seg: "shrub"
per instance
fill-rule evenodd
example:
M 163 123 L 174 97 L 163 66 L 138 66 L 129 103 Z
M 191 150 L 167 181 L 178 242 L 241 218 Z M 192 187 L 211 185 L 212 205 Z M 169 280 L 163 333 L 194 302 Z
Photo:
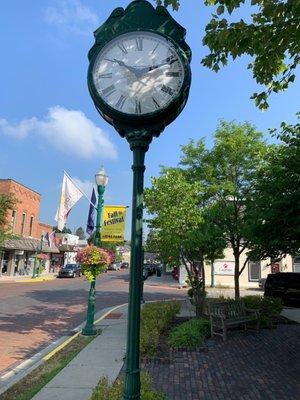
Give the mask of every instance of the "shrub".
M 107 378 L 102 378 L 95 389 L 90 400 L 122 400 L 123 391 L 124 385 L 124 379 L 118 379 L 111 385 Z M 141 400 L 167 400 L 167 396 L 162 393 L 154 390 L 152 388 L 153 381 L 148 373 L 141 373 Z
M 271 317 L 280 314 L 283 308 L 281 299 L 273 297 L 264 297 L 257 295 L 253 295 L 249 296 L 242 297 L 245 303 L 246 308 L 255 309 L 259 311 L 259 317 L 261 325 L 264 326 L 269 325 L 271 321 Z
M 173 347 L 190 347 L 194 348 L 203 345 L 204 339 L 209 335 L 210 331 L 210 323 L 207 319 L 197 318 L 186 322 L 181 324 L 173 329 L 170 334 L 168 341 L 169 345 Z
M 159 301 L 161 302 L 149 303 L 145 304 L 142 309 L 141 314 L 141 324 L 140 345 L 140 349 L 142 354 L 151 356 L 155 355 L 157 348 L 160 334 L 169 328 L 172 323 L 174 319 L 176 314 L 180 312 L 180 303 L 177 301 L 165 302 Z

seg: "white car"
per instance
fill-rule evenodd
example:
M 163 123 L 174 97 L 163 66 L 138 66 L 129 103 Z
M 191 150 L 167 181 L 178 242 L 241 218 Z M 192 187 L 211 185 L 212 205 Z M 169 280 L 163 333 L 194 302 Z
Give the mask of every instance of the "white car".
M 123 263 L 119 262 L 115 262 L 111 264 L 110 264 L 108 268 L 110 270 L 116 270 L 116 271 L 121 269 L 121 264 Z

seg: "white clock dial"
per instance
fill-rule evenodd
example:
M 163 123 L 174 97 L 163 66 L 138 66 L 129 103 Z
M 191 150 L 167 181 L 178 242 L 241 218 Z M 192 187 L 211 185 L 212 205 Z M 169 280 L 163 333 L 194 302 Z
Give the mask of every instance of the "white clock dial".
M 166 108 L 180 92 L 184 79 L 184 67 L 174 45 L 162 36 L 149 32 L 139 31 L 121 35 L 109 42 L 97 56 L 92 72 L 94 85 L 100 97 L 111 107 L 125 114 L 138 115 L 145 115 Z

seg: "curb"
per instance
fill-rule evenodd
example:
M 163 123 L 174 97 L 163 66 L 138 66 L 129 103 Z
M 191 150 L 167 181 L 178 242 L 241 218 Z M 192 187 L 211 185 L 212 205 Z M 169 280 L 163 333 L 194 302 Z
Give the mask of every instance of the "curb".
M 85 323 L 85 321 L 72 330 L 77 332 L 70 337 L 68 336 L 64 336 L 54 341 L 49 345 L 45 348 L 31 357 L 25 360 L 21 363 L 12 369 L 0 376 L 0 395 L 6 391 L 12 386 L 20 380 L 45 361 L 50 359 L 55 354 L 78 336 L 81 332 L 81 330 Z M 117 309 L 127 305 L 129 303 L 125 303 L 120 305 L 102 309 L 96 313 L 94 323 L 97 324 L 113 311 Z
M 30 278 L 31 279 L 27 278 L 23 279 L 24 278 L 14 279 L 5 279 L 4 277 L 3 281 L 0 277 L 0 284 L 3 283 L 32 283 L 50 281 L 56 279 L 56 276 L 44 276 L 46 277 Z

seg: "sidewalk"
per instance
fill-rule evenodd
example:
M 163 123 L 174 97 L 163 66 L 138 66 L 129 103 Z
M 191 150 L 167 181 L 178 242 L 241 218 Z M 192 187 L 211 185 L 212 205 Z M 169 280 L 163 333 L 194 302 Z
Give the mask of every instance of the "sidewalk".
M 104 319 L 95 324 L 96 328 L 101 329 L 102 333 L 97 337 L 86 347 L 57 375 L 36 395 L 33 398 L 33 400 L 86 400 L 90 397 L 100 378 L 105 376 L 112 382 L 116 379 L 123 365 L 123 359 L 125 355 L 126 347 L 127 319 L 127 305 L 121 307 L 107 315 Z
M 50 280 L 55 279 L 57 275 L 57 273 L 46 273 L 48 274 L 43 274 L 33 279 L 31 275 L 13 276 L 0 276 L 0 283 L 5 283 L 9 282 L 12 283 L 21 282 L 23 283 L 28 282 L 32 283 L 36 282 L 40 282 Z

